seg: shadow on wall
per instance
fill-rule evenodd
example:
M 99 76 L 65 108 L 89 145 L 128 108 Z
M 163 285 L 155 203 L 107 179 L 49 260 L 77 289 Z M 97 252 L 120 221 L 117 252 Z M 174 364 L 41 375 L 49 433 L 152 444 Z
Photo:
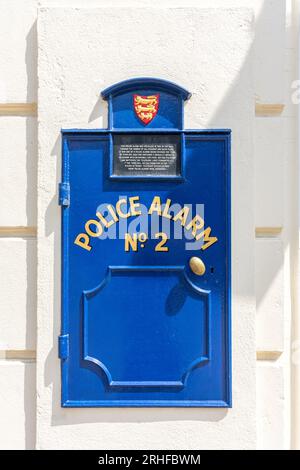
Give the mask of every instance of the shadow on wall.
M 190 420 L 215 422 L 224 419 L 228 412 L 226 409 L 173 408 L 161 408 L 155 412 L 153 408 L 140 408 L 62 409 L 60 407 L 61 384 L 60 379 L 60 371 L 57 346 L 57 339 L 60 333 L 60 309 L 61 288 L 59 276 L 54 279 L 54 290 L 53 295 L 55 316 L 53 320 L 53 346 L 48 355 L 45 365 L 45 387 L 52 387 L 52 425 L 56 426 L 72 424 L 109 422 L 114 423 L 132 422 L 137 423 L 141 422 L 186 421 Z M 217 112 L 211 117 L 205 127 L 218 128 L 231 127 L 230 123 L 235 115 L 235 107 L 239 111 L 240 90 L 238 84 L 249 81 L 253 49 L 253 45 L 243 64 L 237 73 L 234 81 L 228 85 L 227 95 L 220 102 Z M 60 273 L 61 243 L 60 218 L 60 208 L 58 204 L 58 196 L 56 195 L 48 206 L 45 216 L 46 228 L 46 237 L 54 235 L 54 246 L 55 250 L 53 272 Z M 239 297 L 246 297 L 249 293 L 249 284 L 254 284 L 250 274 L 245 273 L 235 260 L 239 260 L 239 253 L 235 251 L 233 261 L 233 267 L 240 279 L 238 291 L 235 285 L 235 281 L 233 277 L 233 293 Z M 239 161 L 235 161 L 235 152 L 232 156 L 234 170 L 232 177 L 233 194 L 239 194 L 239 188 L 243 181 L 238 181 L 237 174 L 247 174 L 247 160 L 253 159 L 253 149 L 249 147 L 249 155 Z M 232 204 L 232 226 L 233 237 L 246 236 L 254 245 L 254 227 L 252 233 L 244 233 L 240 223 L 239 216 L 235 210 L 235 200 Z M 57 188 L 61 178 L 61 139 L 59 134 L 49 157 L 56 159 L 56 178 Z M 99 98 L 91 111 L 89 122 L 101 117 L 106 123 L 106 104 Z M 30 33 L 28 40 L 28 54 L 35 50 L 33 37 L 36 33 L 35 26 Z M 26 435 L 32 435 L 33 421 L 29 412 L 26 421 Z M 245 212 L 253 213 L 253 200 L 244 200 Z M 25 383 L 25 403 L 33 397 L 29 384 Z M 254 110 L 254 95 L 253 98 L 253 113 L 248 113 L 249 135 L 251 139 L 251 129 Z M 233 149 L 238 147 L 240 138 L 237 131 L 233 136 Z M 263 9 L 256 23 L 256 28 L 259 28 L 259 23 L 265 13 Z M 243 249 L 233 238 L 232 243 L 236 250 Z M 33 439 L 28 437 L 27 447 L 33 447 Z M 233 380 L 233 404 L 235 397 L 235 380 Z M 198 125 L 201 127 L 201 117 Z M 239 313 L 233 311 L 233 315 Z
M 26 155 L 27 191 L 26 200 L 26 207 L 28 226 L 36 226 L 37 199 L 37 119 L 34 117 L 26 117 L 26 144 L 27 142 Z M 27 284 L 26 307 L 26 349 L 35 349 L 32 338 L 33 337 L 32 330 L 37 331 L 36 326 L 36 317 L 32 318 L 31 311 L 36 312 L 37 308 L 36 303 L 37 281 L 37 258 L 36 253 L 37 249 L 35 240 L 29 240 L 26 247 Z M 33 361 L 26 361 L 24 365 L 24 402 L 25 424 L 25 449 L 34 449 L 36 441 L 36 376 L 32 369 L 36 367 Z M 37 89 L 37 25 L 35 20 L 26 38 L 26 47 L 25 58 L 27 74 L 27 102 L 31 102 L 33 91 Z

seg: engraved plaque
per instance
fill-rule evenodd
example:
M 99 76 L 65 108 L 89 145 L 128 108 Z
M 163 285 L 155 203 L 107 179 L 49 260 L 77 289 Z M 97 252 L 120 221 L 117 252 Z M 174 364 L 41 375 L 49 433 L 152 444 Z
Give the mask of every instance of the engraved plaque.
M 181 176 L 181 154 L 180 135 L 140 134 L 116 134 L 113 138 L 113 175 L 118 176 Z

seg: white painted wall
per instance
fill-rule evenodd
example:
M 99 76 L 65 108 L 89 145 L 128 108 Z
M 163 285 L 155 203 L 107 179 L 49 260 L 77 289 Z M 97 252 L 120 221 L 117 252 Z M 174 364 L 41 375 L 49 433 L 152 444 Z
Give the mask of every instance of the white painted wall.
M 75 440 L 80 448 L 212 448 L 253 448 L 256 444 L 255 355 L 254 266 L 254 205 L 253 112 L 253 86 L 251 76 L 253 29 L 252 11 L 247 9 L 157 8 L 112 8 L 78 9 L 44 8 L 39 11 L 38 28 L 39 61 L 38 66 L 39 91 L 38 240 L 38 352 L 37 375 L 38 399 L 37 448 L 73 448 Z M 233 408 L 228 410 L 183 409 L 165 410 L 124 410 L 112 409 L 61 409 L 60 404 L 60 374 L 57 357 L 57 337 L 59 333 L 60 313 L 60 209 L 57 204 L 57 185 L 60 180 L 60 129 L 76 127 L 102 127 L 107 105 L 99 99 L 99 89 L 126 78 L 143 75 L 167 78 L 193 91 L 193 96 L 185 108 L 186 127 L 230 127 L 233 133 L 232 152 L 232 218 L 233 364 Z M 156 17 L 151 26 L 151 43 L 145 33 L 149 20 Z
M 297 0 L 128 0 L 112 2 L 108 0 L 91 0 L 87 3 L 82 0 L 0 0 L 0 139 L 2 146 L 0 169 L 0 270 L 1 274 L 0 339 L 0 416 L 0 448 L 90 447 L 211 447 L 290 448 L 292 440 L 292 401 L 290 357 L 291 330 L 294 313 L 294 278 L 297 247 L 296 205 L 297 191 L 297 107 L 291 103 L 291 82 L 297 78 Z M 57 185 L 60 175 L 59 127 L 105 127 L 106 109 L 98 94 L 102 88 L 121 79 L 138 75 L 153 75 L 173 80 L 189 89 L 194 96 L 186 108 L 186 127 L 234 127 L 233 197 L 234 255 L 234 409 L 221 416 L 213 410 L 146 410 L 63 410 L 59 408 L 59 363 L 57 359 L 56 340 L 60 326 L 59 287 L 59 209 L 57 205 Z M 37 137 L 37 121 L 35 117 L 1 115 L 1 104 L 35 102 L 39 96 L 39 144 Z M 145 7 L 150 9 L 157 19 L 152 46 L 155 60 L 146 59 L 143 53 L 151 44 L 143 38 L 141 27 L 147 22 Z M 257 407 L 252 395 L 254 380 L 253 312 L 251 304 L 255 284 L 256 289 Z M 254 117 L 255 103 L 285 104 L 283 114 L 273 117 Z M 37 385 L 40 397 L 36 408 L 34 352 L 36 348 L 36 291 L 38 295 L 38 316 L 39 338 L 37 369 Z M 17 236 L 14 227 L 34 227 L 38 225 L 39 265 L 36 261 L 36 238 L 23 231 Z M 39 94 L 37 75 L 37 10 L 40 6 L 39 43 Z M 254 10 L 255 20 L 250 26 L 249 11 L 228 11 L 228 7 L 248 7 Z M 253 273 L 254 222 L 257 229 L 255 277 Z M 37 149 L 39 145 L 39 206 L 37 218 Z M 36 409 L 38 413 L 37 437 L 35 433 Z M 257 423 L 257 443 L 254 430 L 255 419 Z M 96 6 L 96 17 L 89 11 Z M 249 384 L 249 394 L 242 394 Z

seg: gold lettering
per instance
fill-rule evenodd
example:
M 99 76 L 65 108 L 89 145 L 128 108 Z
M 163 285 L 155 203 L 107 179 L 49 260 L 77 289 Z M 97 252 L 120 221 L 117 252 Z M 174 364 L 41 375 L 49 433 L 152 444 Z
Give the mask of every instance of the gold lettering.
M 168 237 L 166 233 L 162 232 L 159 232 L 155 234 L 155 238 L 161 238 L 161 239 L 160 243 L 159 241 L 155 248 L 155 251 L 164 252 L 168 252 L 169 250 L 170 249 L 166 246 L 164 246 L 168 240 Z
M 74 242 L 74 244 L 75 244 L 89 251 L 92 249 L 90 245 L 89 247 L 89 242 L 90 240 L 87 234 L 83 233 L 79 233 L 81 234 L 78 234 Z
M 111 219 L 110 221 L 107 221 L 105 217 L 99 212 L 96 212 L 96 215 L 105 227 L 108 228 L 112 226 L 115 222 L 115 221 Z
M 89 236 L 90 235 L 92 237 L 98 237 L 102 234 L 103 230 L 103 227 L 97 220 L 91 219 L 87 221 L 85 225 L 85 230 Z M 93 225 L 97 228 L 97 231 L 95 232 L 90 229 L 90 226 Z
M 173 220 L 175 221 L 180 220 L 182 226 L 186 226 L 185 225 L 189 212 L 190 208 L 185 206 L 174 216 Z
M 109 204 L 108 206 L 107 204 L 107 208 L 111 215 L 113 220 L 116 222 L 119 220 L 115 212 L 115 210 L 113 206 Z
M 171 199 L 167 199 L 166 203 L 165 203 L 162 215 L 162 217 L 164 217 L 168 219 L 171 219 L 171 214 L 170 216 L 169 211 L 171 203 Z
M 157 212 L 158 215 L 161 215 L 162 211 L 161 210 L 161 200 L 159 196 L 154 196 L 154 197 L 149 210 L 148 213 L 149 215 L 153 213 L 153 212 Z
M 121 198 L 123 199 L 119 199 L 116 204 L 116 211 L 120 218 L 128 218 L 130 216 L 130 212 L 124 213 L 121 209 L 121 205 L 126 204 L 127 204 L 127 202 L 126 198 Z
M 107 215 L 105 216 L 97 210 L 96 215 L 99 220 L 91 219 L 85 223 L 85 233 L 79 233 L 75 239 L 74 244 L 79 246 L 88 251 L 92 249 L 90 245 L 90 237 L 98 237 L 102 235 L 104 228 L 109 228 L 121 218 L 127 218 L 131 216 L 138 216 L 142 215 L 140 200 L 140 196 L 132 196 L 128 198 L 129 204 L 129 209 L 127 206 L 127 198 L 122 198 L 118 200 L 115 207 L 109 203 L 104 211 L 105 213 L 107 209 Z M 151 203 L 148 213 L 150 215 L 154 213 L 164 218 L 173 220 L 174 222 L 179 221 L 184 228 L 185 225 L 187 230 L 192 230 L 192 233 L 196 240 L 203 238 L 203 243 L 200 250 L 205 250 L 218 241 L 217 237 L 211 236 L 211 227 L 204 228 L 205 223 L 202 217 L 198 214 L 187 224 L 188 216 L 190 212 L 190 207 L 186 206 L 182 208 L 172 217 L 170 212 L 171 204 L 171 199 L 167 199 L 164 205 L 162 205 L 160 196 L 154 196 Z M 142 234 L 136 234 L 131 235 L 127 233 L 125 236 L 125 251 L 138 251 L 138 243 L 141 242 L 141 247 L 144 247 L 144 239 L 140 238 Z M 166 233 L 160 232 L 154 236 L 161 239 L 155 247 L 155 251 L 168 251 L 166 243 L 168 239 Z M 110 216 L 108 221 L 106 218 Z
M 137 210 L 140 209 L 140 203 L 135 201 L 139 201 L 139 196 L 131 196 L 133 197 L 129 197 L 129 198 L 131 213 L 132 216 L 137 216 L 141 215 L 141 210 Z
M 203 228 L 204 224 L 204 220 L 199 216 L 201 215 L 196 214 L 195 216 L 189 223 L 186 227 L 187 231 L 188 230 L 192 228 L 192 233 L 196 238 L 197 231 Z
M 213 244 L 218 241 L 218 238 L 216 237 L 210 237 L 211 229 L 211 227 L 207 227 L 206 229 L 196 236 L 196 240 L 198 240 L 203 237 L 204 243 L 201 248 L 203 250 L 205 250 Z
M 130 247 L 133 251 L 137 251 L 137 241 L 138 243 L 137 237 L 137 233 L 134 233 L 132 237 L 129 233 L 126 233 L 125 236 L 125 250 L 126 252 L 130 251 Z

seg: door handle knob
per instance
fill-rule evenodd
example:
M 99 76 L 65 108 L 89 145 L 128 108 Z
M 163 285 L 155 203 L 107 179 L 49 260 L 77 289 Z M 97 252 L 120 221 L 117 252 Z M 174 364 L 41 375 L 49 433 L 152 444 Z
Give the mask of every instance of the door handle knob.
M 191 257 L 189 261 L 189 265 L 193 273 L 199 276 L 201 276 L 205 273 L 206 267 L 205 269 L 205 265 L 202 260 L 198 257 Z

